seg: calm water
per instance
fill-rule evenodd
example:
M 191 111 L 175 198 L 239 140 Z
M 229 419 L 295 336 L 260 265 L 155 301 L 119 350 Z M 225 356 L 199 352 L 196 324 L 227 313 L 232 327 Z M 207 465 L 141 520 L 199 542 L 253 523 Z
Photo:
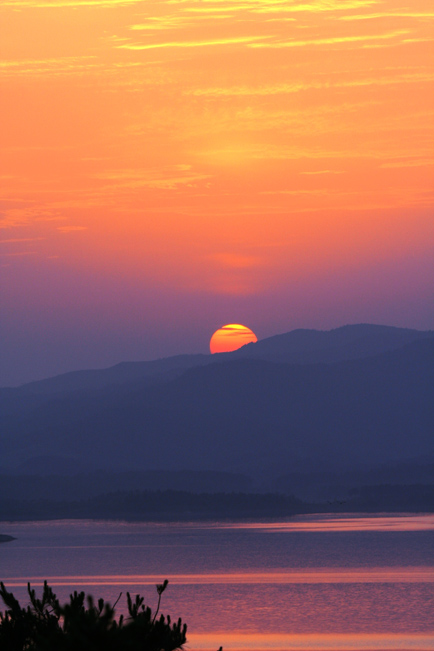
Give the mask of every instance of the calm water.
M 239 524 L 154 524 L 86 521 L 71 521 L 1 524 L 0 531 L 18 537 L 15 542 L 0 545 L 0 578 L 25 602 L 27 579 L 37 586 L 46 578 L 61 598 L 65 600 L 72 589 L 82 589 L 114 602 L 121 591 L 140 592 L 153 608 L 157 602 L 155 584 L 168 577 L 170 584 L 163 596 L 162 611 L 181 618 L 188 623 L 188 650 L 217 650 L 221 644 L 225 650 L 326 650 L 353 651 L 434 650 L 434 516 L 338 517 L 334 516 L 302 517 L 286 522 Z

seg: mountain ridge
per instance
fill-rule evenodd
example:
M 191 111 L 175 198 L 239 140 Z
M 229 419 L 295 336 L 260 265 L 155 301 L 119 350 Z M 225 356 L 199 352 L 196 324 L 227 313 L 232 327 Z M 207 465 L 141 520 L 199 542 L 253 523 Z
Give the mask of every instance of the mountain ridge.
M 3 441 L 4 458 L 16 465 L 22 459 L 51 454 L 81 459 L 94 468 L 165 468 L 167 472 L 181 468 L 246 473 L 252 475 L 289 472 L 300 467 L 348 468 L 359 464 L 400 462 L 420 456 L 434 458 L 434 337 L 428 337 L 379 355 L 335 363 L 299 364 L 278 363 L 264 360 L 220 356 L 220 362 L 190 368 L 174 378 L 151 384 L 145 378 L 130 384 L 60 394 L 49 397 L 32 396 L 27 403 L 23 398 L 10 406 Z
M 298 329 L 276 335 L 248 344 L 233 352 L 213 355 L 199 354 L 187 354 L 147 361 L 122 362 L 103 369 L 88 369 L 67 372 L 51 377 L 23 384 L 17 387 L 0 387 L 0 400 L 2 393 L 11 396 L 18 393 L 31 395 L 56 393 L 64 391 L 93 389 L 130 383 L 142 378 L 148 378 L 150 382 L 162 380 L 172 377 L 193 367 L 220 362 L 227 359 L 254 358 L 277 362 L 308 364 L 323 363 L 333 363 L 370 356 L 398 348 L 416 340 L 434 337 L 434 331 L 427 331 L 372 324 L 351 324 L 328 330 Z

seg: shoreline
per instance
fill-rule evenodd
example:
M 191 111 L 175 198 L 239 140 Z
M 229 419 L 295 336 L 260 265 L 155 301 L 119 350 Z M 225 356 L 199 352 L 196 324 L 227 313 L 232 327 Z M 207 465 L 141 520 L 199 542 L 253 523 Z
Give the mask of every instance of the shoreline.
M 433 511 L 420 509 L 416 510 L 403 509 L 389 510 L 385 509 L 377 510 L 335 510 L 331 508 L 322 510 L 318 509 L 302 511 L 292 513 L 268 514 L 264 513 L 234 514 L 224 516 L 220 513 L 201 514 L 197 513 L 177 513 L 147 516 L 128 513 L 71 515 L 73 514 L 39 515 L 28 514 L 18 517 L 0 518 L 1 525 L 35 522 L 87 521 L 110 522 L 121 522 L 151 524 L 202 524 L 219 522 L 228 524 L 232 523 L 273 522 L 290 521 L 298 517 L 334 516 L 358 518 L 369 517 L 398 516 L 434 516 Z M 0 535 L 0 542 L 9 542 L 17 539 L 14 536 Z
M 134 522 L 191 522 L 272 520 L 302 516 L 332 514 L 341 515 L 346 513 L 375 515 L 389 513 L 434 514 L 434 485 L 395 486 L 379 485 L 360 489 L 357 495 L 342 500 L 324 501 L 306 501 L 297 497 L 280 493 L 193 493 L 186 491 L 118 491 L 78 500 L 30 499 L 0 499 L 0 522 L 46 521 L 59 520 L 120 520 Z

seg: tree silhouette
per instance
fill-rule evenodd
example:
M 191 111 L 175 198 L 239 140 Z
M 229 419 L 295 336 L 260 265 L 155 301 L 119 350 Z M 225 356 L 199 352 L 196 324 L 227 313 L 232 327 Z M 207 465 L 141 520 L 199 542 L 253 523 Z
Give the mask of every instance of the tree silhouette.
M 62 606 L 51 588 L 45 580 L 41 599 L 37 597 L 29 582 L 27 588 L 31 604 L 23 608 L 11 592 L 0 581 L 0 595 L 6 607 L 5 613 L 0 613 L 0 651 L 85 651 L 174 651 L 181 648 L 186 641 L 187 626 L 179 619 L 173 624 L 170 617 L 162 615 L 157 619 L 162 594 L 168 584 L 167 579 L 163 584 L 157 586 L 158 604 L 154 615 L 144 604 L 144 598 L 138 595 L 134 598 L 127 592 L 128 617 L 115 618 L 115 607 L 121 595 L 113 606 L 101 599 L 95 602 L 92 596 L 86 596 L 84 592 L 75 592 L 71 594 L 67 603 Z

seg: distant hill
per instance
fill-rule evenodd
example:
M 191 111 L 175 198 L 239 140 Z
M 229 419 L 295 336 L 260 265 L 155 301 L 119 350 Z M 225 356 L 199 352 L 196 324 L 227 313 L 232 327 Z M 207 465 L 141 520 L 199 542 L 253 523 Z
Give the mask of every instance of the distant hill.
M 185 370 L 168 365 L 168 375 L 150 383 L 149 375 L 126 381 L 53 393 L 29 391 L 29 385 L 16 389 L 1 390 L 0 397 L 3 401 L 2 466 L 11 467 L 44 455 L 78 460 L 81 468 L 141 469 L 168 472 L 185 469 L 223 471 L 253 475 L 286 473 L 303 468 L 347 469 L 362 464 L 396 463 L 419 457 L 434 459 L 434 334 L 372 326 L 349 326 L 326 333 L 303 331 L 304 335 L 290 333 L 254 344 L 277 352 L 279 339 L 285 343 L 279 363 L 258 359 L 247 359 L 239 353 L 202 358 Z M 305 349 L 322 355 L 334 353 L 333 363 L 288 363 L 282 360 L 291 348 L 295 350 L 294 337 L 303 339 Z M 337 362 L 340 354 L 349 355 L 351 350 L 360 358 Z M 376 355 L 372 353 L 374 346 L 392 349 Z M 255 349 L 249 344 L 243 351 Z
M 151 383 L 172 378 L 190 368 L 209 363 L 210 355 L 196 354 L 198 355 L 182 355 L 146 362 L 123 362 L 106 369 L 102 369 L 75 371 L 38 381 L 31 382 L 14 389 L 0 389 L 3 392 L 8 391 L 8 395 L 14 395 L 18 393 L 22 395 L 48 395 L 56 393 L 95 389 L 124 384 L 138 380 L 149 379 Z
M 434 331 L 423 331 L 371 324 L 348 325 L 328 331 L 299 329 L 283 334 L 277 335 L 246 345 L 235 352 L 212 355 L 181 355 L 145 362 L 123 362 L 106 369 L 95 369 L 70 372 L 46 379 L 29 383 L 13 388 L 0 388 L 0 404 L 13 400 L 17 396 L 51 395 L 57 393 L 86 390 L 103 389 L 110 386 L 123 385 L 146 379 L 149 385 L 172 379 L 191 368 L 234 359 L 246 358 L 285 363 L 305 364 L 332 363 L 362 358 L 397 349 L 414 341 L 434 337 Z
M 434 336 L 434 331 L 422 331 L 386 326 L 367 324 L 359 324 L 345 326 L 328 331 L 299 329 L 283 334 L 270 337 L 247 345 L 230 355 L 234 357 L 261 359 L 271 361 L 301 364 L 330 363 L 360 359 L 397 349 L 409 343 Z
M 0 474 L 0 499 L 18 500 L 33 499 L 40 499 L 57 501 L 87 498 L 110 493 L 116 490 L 129 491 L 159 491 L 163 490 L 186 491 L 195 493 L 248 492 L 252 490 L 252 481 L 244 475 L 224 472 L 175 470 L 168 473 L 160 470 L 115 472 L 111 471 L 97 471 L 80 473 L 76 466 L 75 473 L 65 474 L 61 457 L 57 467 L 50 464 L 50 458 L 37 458 L 30 463 L 19 468 L 20 472 L 13 474 Z
M 167 490 L 168 491 L 118 491 L 80 500 L 69 499 L 64 501 L 49 499 L 15 500 L 0 498 L 0 521 L 61 519 L 65 518 L 141 520 L 146 521 L 179 521 L 235 519 L 278 518 L 292 516 L 299 513 L 313 512 L 312 506 L 304 503 L 293 496 L 278 494 L 253 494 L 235 492 L 229 493 L 197 493 Z M 5 542 L 13 537 L 0 536 L 0 542 Z

